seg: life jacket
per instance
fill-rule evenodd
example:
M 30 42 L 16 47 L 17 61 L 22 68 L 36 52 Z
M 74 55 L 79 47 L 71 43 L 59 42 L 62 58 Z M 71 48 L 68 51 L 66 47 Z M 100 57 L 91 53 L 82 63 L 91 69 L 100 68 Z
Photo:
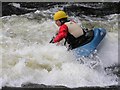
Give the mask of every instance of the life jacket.
M 72 21 L 68 21 L 70 22 L 66 22 L 65 25 L 67 25 L 68 29 L 68 32 L 74 36 L 75 38 L 79 38 L 78 37 L 83 35 L 84 33 L 81 27 L 76 23 Z
M 89 31 L 82 29 L 77 23 L 70 21 L 71 22 L 66 22 L 65 25 L 67 25 L 68 29 L 68 34 L 66 38 L 65 37 L 65 41 L 64 45 L 66 45 L 66 41 L 69 45 L 69 48 L 67 49 L 73 49 L 78 47 L 84 45 L 92 40 L 94 35 L 92 34 L 94 34 L 93 31 L 94 30 Z

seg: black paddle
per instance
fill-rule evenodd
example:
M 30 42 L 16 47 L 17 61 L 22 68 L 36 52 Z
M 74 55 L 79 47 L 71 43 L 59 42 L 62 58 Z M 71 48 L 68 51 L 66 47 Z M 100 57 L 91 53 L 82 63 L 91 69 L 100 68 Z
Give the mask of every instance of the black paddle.
M 49 43 L 53 43 L 54 37 L 55 36 L 53 36 Z
M 49 43 L 55 43 L 53 41 L 55 37 L 53 36 Z M 55 34 L 58 35 L 58 33 Z

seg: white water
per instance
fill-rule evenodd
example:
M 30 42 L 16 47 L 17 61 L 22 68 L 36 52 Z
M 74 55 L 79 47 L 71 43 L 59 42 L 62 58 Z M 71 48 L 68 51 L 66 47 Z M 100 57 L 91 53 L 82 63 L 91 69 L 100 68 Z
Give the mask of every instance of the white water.
M 57 27 L 52 20 L 47 20 L 42 23 L 38 21 L 33 19 L 30 20 L 23 16 L 9 16 L 11 17 L 6 17 L 2 18 L 3 22 L 3 23 L 0 24 L 4 26 L 0 29 L 0 39 L 2 39 L 0 46 L 2 53 L 1 52 L 2 58 L 2 62 L 0 62 L 0 66 L 2 71 L 2 73 L 0 73 L 0 80 L 1 86 L 13 86 L 17 87 L 23 85 L 21 84 L 29 83 L 33 83 L 51 85 L 63 85 L 68 87 L 95 86 L 100 86 L 102 87 L 112 85 L 116 85 L 118 84 L 116 80 L 117 76 L 113 75 L 109 75 L 105 72 L 104 71 L 100 72 L 76 61 L 72 53 L 73 52 L 68 52 L 66 48 L 63 46 L 56 46 L 56 44 L 49 44 L 49 42 L 52 37 L 55 33 L 58 28 Z M 112 31 L 114 32 L 108 32 L 107 35 L 100 46 L 99 45 L 98 56 L 100 58 L 102 65 L 102 67 L 105 67 L 113 65 L 117 63 L 118 59 L 118 36 L 117 31 Z

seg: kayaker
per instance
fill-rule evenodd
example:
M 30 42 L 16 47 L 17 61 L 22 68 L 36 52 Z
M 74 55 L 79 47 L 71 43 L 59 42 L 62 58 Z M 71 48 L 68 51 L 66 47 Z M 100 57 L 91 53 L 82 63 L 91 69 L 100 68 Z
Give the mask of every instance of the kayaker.
M 54 20 L 57 26 L 60 27 L 58 32 L 56 36 L 49 42 L 51 43 L 55 43 L 59 42 L 64 38 L 65 38 L 65 42 L 64 44 L 65 46 L 67 42 L 68 46 L 68 50 L 72 49 L 71 50 L 83 45 L 84 45 L 92 40 L 93 36 L 93 30 L 89 31 L 81 28 L 77 23 L 68 19 L 68 15 L 63 11 L 59 11 L 55 13 L 54 16 Z

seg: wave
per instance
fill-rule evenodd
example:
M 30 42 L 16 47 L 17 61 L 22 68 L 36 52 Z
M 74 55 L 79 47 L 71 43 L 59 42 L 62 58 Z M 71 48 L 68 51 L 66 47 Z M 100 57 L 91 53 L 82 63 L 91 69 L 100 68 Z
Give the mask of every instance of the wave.
M 47 10 L 49 11 L 40 11 L 36 13 L 30 13 L 23 15 L 15 15 L 2 17 L 0 20 L 2 21 L 2 27 L 0 30 L 0 37 L 2 41 L 1 41 L 0 45 L 2 53 L 1 52 L 2 58 L 2 62 L 0 62 L 0 67 L 2 67 L 2 74 L 0 74 L 0 75 L 2 79 L 2 85 L 0 86 L 13 86 L 17 87 L 27 83 L 33 83 L 49 85 L 61 85 L 69 87 L 78 87 L 95 86 L 99 86 L 103 87 L 112 85 L 116 85 L 118 84 L 117 80 L 118 80 L 117 74 L 116 76 L 112 71 L 108 72 L 106 72 L 103 68 L 100 72 L 95 69 L 89 67 L 89 63 L 83 64 L 76 60 L 72 52 L 67 52 L 66 47 L 62 46 L 62 41 L 60 46 L 57 46 L 53 44 L 48 43 L 58 28 L 52 19 L 48 18 L 46 12 L 51 13 L 51 11 Z M 108 33 L 104 41 L 103 41 L 101 46 L 99 46 L 100 50 L 98 50 L 97 57 L 101 61 L 100 65 L 104 68 L 114 65 L 117 63 L 118 57 L 117 59 L 118 53 L 117 51 L 118 47 L 118 42 L 116 38 L 118 38 L 117 30 L 113 28 L 113 31 L 108 32 Z M 101 23 L 105 24 L 105 22 L 109 29 L 113 26 L 110 25 L 117 25 L 112 23 L 117 20 L 117 14 L 115 14 L 111 15 L 111 18 L 108 16 L 105 17 L 110 19 L 109 22 L 105 20 L 96 18 L 91 18 L 87 15 L 85 20 L 85 18 L 81 18 L 79 21 L 79 17 L 70 17 L 75 19 L 81 26 L 84 22 L 86 26 L 86 27 L 90 27 L 87 25 L 87 21 L 91 21 L 92 23 L 96 22 L 95 25 L 97 27 L 101 25 L 101 27 L 105 27 Z M 92 60 L 90 59 L 86 59 L 86 58 L 83 60 Z M 45 13 L 46 14 L 42 14 L 40 13 Z M 40 16 L 40 14 L 42 15 L 44 16 Z

